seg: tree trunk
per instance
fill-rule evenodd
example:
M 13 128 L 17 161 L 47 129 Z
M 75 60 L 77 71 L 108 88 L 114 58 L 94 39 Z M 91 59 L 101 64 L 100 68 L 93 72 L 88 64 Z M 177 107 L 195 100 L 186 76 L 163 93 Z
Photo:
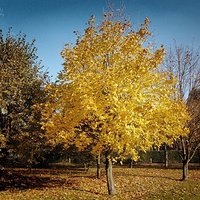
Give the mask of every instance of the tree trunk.
M 168 145 L 164 144 L 164 153 L 165 161 L 164 159 L 165 163 L 165 167 L 167 168 L 169 164 L 169 158 L 168 153 L 167 146 Z
M 189 161 L 187 160 L 183 160 L 182 172 L 183 172 L 182 176 L 182 180 L 186 180 L 188 177 L 188 167 Z
M 96 158 L 96 162 L 97 166 L 96 175 L 97 179 L 100 179 L 100 174 L 101 176 L 100 169 L 100 154 L 98 154 Z
M 131 158 L 130 164 L 130 168 L 133 168 L 133 160 Z
M 84 170 L 86 171 L 90 170 L 89 169 L 88 163 L 85 163 L 84 161 Z
M 113 176 L 112 169 L 112 161 L 109 155 L 107 156 L 106 157 L 106 177 L 107 181 L 108 193 L 110 195 L 114 195 L 116 194 L 116 190 L 115 189 Z

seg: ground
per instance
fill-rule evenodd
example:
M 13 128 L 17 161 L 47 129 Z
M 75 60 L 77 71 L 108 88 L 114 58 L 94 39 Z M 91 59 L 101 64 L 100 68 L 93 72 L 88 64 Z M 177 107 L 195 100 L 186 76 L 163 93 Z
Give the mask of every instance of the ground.
M 180 181 L 181 175 L 181 169 L 140 168 L 119 168 L 117 167 L 113 169 L 117 195 L 110 198 L 107 194 L 107 188 L 106 184 L 105 171 L 102 169 L 102 175 L 100 180 L 95 178 L 95 167 L 88 170 L 81 168 L 55 169 L 6 169 L 0 180 L 0 200 L 76 200 L 81 199 L 90 200 L 95 200 L 97 199 L 102 200 L 107 199 L 114 200 L 149 199 L 156 199 L 177 200 L 181 199 L 200 200 L 200 170 L 190 170 L 189 175 L 189 179 L 186 181 Z

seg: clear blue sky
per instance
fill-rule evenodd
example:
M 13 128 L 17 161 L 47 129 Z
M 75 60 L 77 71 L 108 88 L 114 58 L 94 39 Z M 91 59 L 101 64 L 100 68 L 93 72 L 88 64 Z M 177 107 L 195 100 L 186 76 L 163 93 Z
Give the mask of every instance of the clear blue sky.
M 46 69 L 49 71 L 52 76 L 52 80 L 54 80 L 57 74 L 62 68 L 62 60 L 60 53 L 66 43 L 72 43 L 75 41 L 74 30 L 78 30 L 82 32 L 86 26 L 85 24 L 91 15 L 95 15 L 99 20 L 101 17 L 103 12 L 106 8 L 106 0 L 0 0 L 0 27 L 5 33 L 8 29 L 8 27 L 13 27 L 13 34 L 17 34 L 20 31 L 27 35 L 30 42 L 34 37 L 36 40 L 36 46 L 38 49 L 38 55 Z M 154 35 L 154 41 L 158 44 L 164 44 L 166 47 L 173 43 L 173 39 L 176 39 L 178 43 L 186 45 L 191 45 L 193 42 L 195 47 L 200 47 L 200 0 L 123 0 L 126 7 L 126 14 L 135 25 L 137 26 L 148 16 L 151 22 L 151 29 Z M 116 9 L 120 7 L 120 0 L 112 0 Z

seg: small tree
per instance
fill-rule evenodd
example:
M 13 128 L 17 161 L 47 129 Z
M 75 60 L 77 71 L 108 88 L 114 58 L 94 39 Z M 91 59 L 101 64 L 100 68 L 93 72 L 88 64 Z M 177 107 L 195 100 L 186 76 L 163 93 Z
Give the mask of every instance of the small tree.
M 179 140 L 177 142 L 180 154 L 183 164 L 183 171 L 182 180 L 184 180 L 188 178 L 188 165 L 191 160 L 200 146 L 200 90 L 198 89 L 192 88 L 194 89 L 190 92 L 189 97 L 187 103 L 188 108 L 191 116 L 191 119 L 188 124 L 188 129 L 189 127 L 190 133 L 189 132 L 188 136 L 181 136 Z
M 188 165 L 190 161 L 194 155 L 199 146 L 198 142 L 199 135 L 199 131 L 193 131 L 198 129 L 199 125 L 197 121 L 198 111 L 199 111 L 197 106 L 198 104 L 198 90 L 200 83 L 200 69 L 199 58 L 200 60 L 199 52 L 192 47 L 185 47 L 181 45 L 177 45 L 175 41 L 174 48 L 169 49 L 164 64 L 165 68 L 172 74 L 177 78 L 177 82 L 176 87 L 178 90 L 179 98 L 186 102 L 187 99 L 187 106 L 191 116 L 191 120 L 188 125 L 188 127 L 190 130 L 190 134 L 187 136 L 181 136 L 179 140 L 176 140 L 176 144 L 180 153 L 183 165 L 183 173 L 182 180 L 188 179 Z
M 169 78 L 168 74 L 159 72 L 158 67 L 162 62 L 164 52 L 163 48 L 154 51 L 145 43 L 150 33 L 148 29 L 149 22 L 147 18 L 138 31 L 133 30 L 129 22 L 116 22 L 105 18 L 100 26 L 96 27 L 93 18 L 88 21 L 88 26 L 83 36 L 78 38 L 77 43 L 74 47 L 66 46 L 62 53 L 64 60 L 64 70 L 60 73 L 58 84 L 48 85 L 49 95 L 49 101 L 45 104 L 43 112 L 43 126 L 46 130 L 48 137 L 56 143 L 64 141 L 69 145 L 74 144 L 81 150 L 88 146 L 92 147 L 92 152 L 97 155 L 101 153 L 106 156 L 106 173 L 108 189 L 108 194 L 116 194 L 112 172 L 112 162 L 117 154 L 122 158 L 132 155 L 131 156 L 135 161 L 138 157 L 138 150 L 146 151 L 154 144 L 159 146 L 164 142 L 169 143 L 181 135 L 185 135 L 187 130 L 183 128 L 188 118 L 184 103 L 175 99 L 176 91 L 174 88 L 174 80 Z M 89 122 L 91 129 L 85 130 L 79 127 L 85 122 Z

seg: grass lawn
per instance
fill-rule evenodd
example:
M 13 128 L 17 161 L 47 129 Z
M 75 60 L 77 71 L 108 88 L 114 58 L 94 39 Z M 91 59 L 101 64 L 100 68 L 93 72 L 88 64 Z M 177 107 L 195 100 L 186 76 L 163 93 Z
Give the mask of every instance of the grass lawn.
M 95 168 L 91 168 L 88 172 L 83 169 L 78 168 L 74 169 L 36 169 L 32 170 L 22 169 L 7 169 L 4 175 L 0 180 L 0 200 L 68 200 L 72 199 L 74 200 L 78 199 L 93 200 L 120 199 L 124 200 L 139 199 L 154 199 L 179 200 L 181 199 L 200 200 L 200 170 L 189 170 L 189 179 L 186 181 L 178 181 L 181 177 L 181 170 L 175 169 L 136 168 L 114 168 L 114 176 L 117 192 L 117 196 L 109 197 L 107 194 L 107 188 L 106 184 L 105 171 L 102 169 L 102 175 L 100 180 L 95 178 Z

